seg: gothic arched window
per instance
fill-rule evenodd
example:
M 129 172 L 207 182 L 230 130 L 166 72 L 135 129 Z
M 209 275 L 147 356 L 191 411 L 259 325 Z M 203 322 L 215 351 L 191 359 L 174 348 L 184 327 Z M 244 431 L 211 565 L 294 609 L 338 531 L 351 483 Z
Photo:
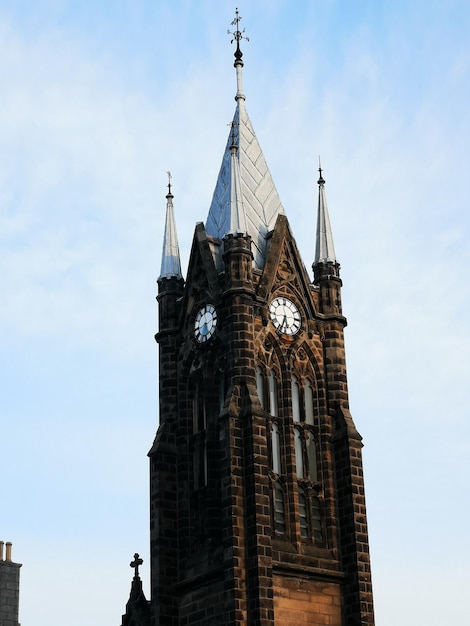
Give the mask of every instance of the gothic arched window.
M 303 448 L 302 433 L 299 428 L 294 428 L 294 439 L 295 453 L 296 469 L 297 479 L 304 479 L 304 467 Z
M 294 374 L 291 379 L 291 384 L 292 406 L 292 414 L 294 422 L 301 422 L 300 396 L 300 388 L 298 380 Z
M 306 380 L 304 387 L 304 396 L 305 418 L 305 422 L 313 427 L 314 424 L 314 397 L 312 385 L 310 381 Z
M 269 376 L 269 413 L 273 416 L 278 417 L 278 388 L 276 376 L 275 372 L 271 368 Z
M 272 423 L 271 428 L 271 442 L 272 464 L 272 469 L 275 474 L 279 475 L 282 473 L 281 462 L 281 447 L 279 427 L 276 423 Z
M 316 441 L 314 435 L 311 431 L 308 433 L 307 446 L 308 470 L 309 477 L 312 483 L 316 483 L 318 480 L 317 457 Z
M 255 371 L 256 375 L 256 383 L 257 391 L 260 402 L 263 409 L 266 409 L 266 389 L 264 373 L 261 367 L 257 366 Z

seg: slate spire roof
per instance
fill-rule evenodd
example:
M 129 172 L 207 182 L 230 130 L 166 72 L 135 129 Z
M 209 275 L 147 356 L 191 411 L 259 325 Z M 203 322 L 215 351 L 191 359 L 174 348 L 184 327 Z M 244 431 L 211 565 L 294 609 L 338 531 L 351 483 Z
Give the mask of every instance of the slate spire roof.
M 319 171 L 319 176 L 318 183 L 319 187 L 318 204 L 316 243 L 316 248 L 314 262 L 314 266 L 318 263 L 335 263 L 336 259 L 331 228 L 330 223 L 326 198 L 325 187 L 325 181 L 322 175 L 322 169 L 320 164 Z
M 168 185 L 168 194 L 166 195 L 167 203 L 162 257 L 161 268 L 159 279 L 164 278 L 172 278 L 170 277 L 182 278 L 180 259 L 179 249 L 173 205 L 173 200 L 174 196 L 171 192 L 171 175 L 168 171 L 169 180 Z
M 243 233 L 251 236 L 255 267 L 262 268 L 266 260 L 267 246 L 266 236 L 273 229 L 277 216 L 285 213 L 246 109 L 242 83 L 242 69 L 244 65 L 239 44 L 244 35 L 239 31 L 237 19 L 237 29 L 233 34 L 237 44 L 234 65 L 237 77 L 236 108 L 205 227 L 208 235 L 221 240 L 226 235 L 234 232 L 234 225 L 243 229 Z M 237 152 L 233 150 L 232 146 L 237 146 Z M 235 196 L 237 201 L 232 201 Z

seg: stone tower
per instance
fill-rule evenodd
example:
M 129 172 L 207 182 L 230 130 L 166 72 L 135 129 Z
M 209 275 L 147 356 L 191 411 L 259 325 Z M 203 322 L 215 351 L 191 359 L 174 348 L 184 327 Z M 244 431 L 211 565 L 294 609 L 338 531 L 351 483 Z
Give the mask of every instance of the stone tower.
M 172 188 L 168 185 L 166 224 L 158 292 L 159 327 L 158 331 L 160 424 L 150 454 L 151 595 L 149 620 L 127 622 L 155 626 L 284 626 L 302 624 L 341 626 L 374 625 L 368 540 L 361 456 L 362 443 L 349 411 L 343 331 L 347 321 L 342 313 L 340 267 L 335 255 L 325 195 L 325 182 L 320 168 L 316 244 L 312 282 L 302 260 L 274 184 L 246 110 L 242 82 L 241 32 L 238 11 L 234 23 L 236 84 L 236 108 L 207 220 L 196 225 L 186 278 L 181 273 L 175 222 Z
M 19 617 L 19 596 L 20 572 L 21 564 L 12 562 L 12 544 L 8 541 L 5 545 L 3 541 L 0 541 L 0 626 L 20 626 L 18 621 Z M 6 549 L 4 560 L 4 545 Z

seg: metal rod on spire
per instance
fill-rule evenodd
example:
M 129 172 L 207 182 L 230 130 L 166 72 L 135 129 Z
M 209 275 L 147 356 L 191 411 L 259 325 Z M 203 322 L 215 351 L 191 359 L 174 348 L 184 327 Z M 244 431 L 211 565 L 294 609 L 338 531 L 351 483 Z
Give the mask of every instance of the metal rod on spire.
M 322 170 L 320 156 L 319 157 L 319 169 L 318 167 L 319 175 L 318 184 L 321 185 L 325 183 L 325 181 L 323 178 L 322 174 Z
M 171 192 L 171 180 L 172 176 L 170 171 L 167 171 L 168 179 L 168 195 L 172 195 Z
M 242 18 L 239 14 L 237 7 L 235 19 L 230 24 L 235 27 L 233 32 L 228 29 L 227 33 L 233 36 L 231 43 L 236 42 L 237 46 L 234 54 L 235 58 L 234 66 L 237 74 L 237 92 L 235 98 L 236 101 L 245 100 L 242 83 L 242 69 L 244 64 L 242 58 L 243 54 L 240 49 L 240 41 L 244 39 L 249 42 L 249 38 L 244 35 L 245 30 L 244 28 L 241 32 L 239 28 L 239 23 Z

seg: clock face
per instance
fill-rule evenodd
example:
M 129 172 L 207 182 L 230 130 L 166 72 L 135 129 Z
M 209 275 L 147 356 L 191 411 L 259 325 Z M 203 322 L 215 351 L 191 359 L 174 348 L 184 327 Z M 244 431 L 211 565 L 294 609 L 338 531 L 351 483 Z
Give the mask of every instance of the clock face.
M 215 308 L 212 304 L 208 304 L 199 310 L 196 316 L 194 324 L 194 333 L 198 342 L 202 343 L 210 339 L 214 334 L 217 323 L 217 313 Z
M 301 324 L 301 317 L 298 307 L 291 301 L 284 297 L 276 297 L 271 303 L 269 307 L 270 317 L 278 333 L 281 333 L 287 335 L 294 335 L 300 330 Z

